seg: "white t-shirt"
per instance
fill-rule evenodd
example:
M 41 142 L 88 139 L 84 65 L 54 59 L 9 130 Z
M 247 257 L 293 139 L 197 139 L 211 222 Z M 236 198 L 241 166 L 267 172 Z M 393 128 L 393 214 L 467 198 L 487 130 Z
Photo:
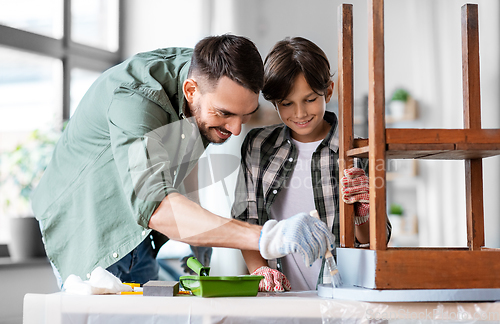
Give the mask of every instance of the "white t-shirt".
M 312 186 L 311 171 L 311 167 L 312 155 L 322 140 L 314 142 L 304 143 L 292 139 L 298 151 L 298 155 L 295 168 L 292 170 L 292 174 L 276 197 L 274 202 L 271 206 L 271 217 L 279 221 L 288 218 L 302 212 L 308 213 L 315 208 Z M 283 272 L 290 282 L 293 290 L 315 290 L 318 277 L 321 268 L 322 260 L 319 259 L 314 262 L 312 267 L 309 267 L 304 264 L 301 254 L 291 254 L 282 258 Z

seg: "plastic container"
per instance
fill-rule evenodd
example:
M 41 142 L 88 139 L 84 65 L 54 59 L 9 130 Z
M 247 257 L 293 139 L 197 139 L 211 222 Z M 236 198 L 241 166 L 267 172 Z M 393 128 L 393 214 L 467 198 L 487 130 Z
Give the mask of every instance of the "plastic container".
M 259 281 L 264 278 L 263 276 L 247 275 L 241 276 L 181 276 L 179 280 L 184 289 L 191 290 L 194 295 L 204 297 L 225 297 L 248 296 L 256 296 L 258 292 Z

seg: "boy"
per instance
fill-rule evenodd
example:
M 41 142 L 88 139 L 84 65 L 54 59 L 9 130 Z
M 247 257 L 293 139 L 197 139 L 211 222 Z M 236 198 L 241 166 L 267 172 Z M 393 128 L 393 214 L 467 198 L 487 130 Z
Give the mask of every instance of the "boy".
M 331 99 L 334 85 L 331 79 L 329 62 L 324 52 L 316 45 L 307 39 L 296 37 L 285 39 L 277 43 L 266 57 L 263 94 L 265 99 L 273 103 L 283 124 L 253 129 L 247 135 L 242 147 L 242 168 L 245 178 L 245 184 L 238 183 L 238 195 L 246 189 L 248 197 L 243 204 L 234 204 L 233 214 L 236 218 L 255 224 L 262 224 L 269 219 L 284 220 L 291 215 L 316 209 L 321 218 L 338 238 L 338 152 L 337 119 L 334 113 L 326 111 L 326 105 Z M 278 260 L 278 270 L 271 269 L 261 255 L 252 251 L 242 250 L 250 274 L 264 275 L 259 288 L 262 291 L 302 290 L 314 290 L 321 280 L 324 264 L 321 260 L 317 260 L 311 265 L 305 265 L 298 261 L 295 255 L 291 254 Z M 341 182 L 345 187 L 342 198 L 346 202 L 355 204 L 355 232 L 358 243 L 369 243 L 369 192 L 368 179 L 362 168 L 350 168 Z

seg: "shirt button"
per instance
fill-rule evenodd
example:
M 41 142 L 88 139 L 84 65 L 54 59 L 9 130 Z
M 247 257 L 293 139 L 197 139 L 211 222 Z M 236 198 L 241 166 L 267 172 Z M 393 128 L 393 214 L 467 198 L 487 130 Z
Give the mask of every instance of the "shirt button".
M 143 230 L 142 232 L 142 236 L 145 236 L 147 234 L 146 230 Z
M 290 140 L 287 140 L 287 143 L 290 144 L 291 143 Z
M 289 160 L 289 162 L 293 162 L 293 158 L 289 158 L 288 162 Z
M 185 139 L 185 135 L 183 134 L 181 134 L 181 138 L 184 139 Z
M 87 279 L 90 279 L 91 276 L 90 273 L 87 273 L 86 275 Z
M 118 253 L 114 252 L 116 253 L 113 253 L 113 257 L 116 258 L 118 258 Z
M 178 173 L 176 171 L 173 172 L 174 176 Z
M 275 194 L 277 194 L 277 190 L 273 190 L 273 194 L 277 195 Z

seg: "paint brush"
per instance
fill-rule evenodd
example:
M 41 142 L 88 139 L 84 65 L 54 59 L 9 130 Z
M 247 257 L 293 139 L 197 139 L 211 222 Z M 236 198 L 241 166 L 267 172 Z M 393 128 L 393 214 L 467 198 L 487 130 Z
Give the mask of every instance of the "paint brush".
M 342 280 L 335 261 L 333 256 L 330 250 L 328 248 L 325 254 L 325 262 L 327 266 L 330 273 L 331 279 L 331 281 L 333 288 L 337 288 L 342 286 Z M 314 217 L 319 220 L 320 218 L 318 213 L 317 210 L 314 210 L 310 212 L 310 216 Z

